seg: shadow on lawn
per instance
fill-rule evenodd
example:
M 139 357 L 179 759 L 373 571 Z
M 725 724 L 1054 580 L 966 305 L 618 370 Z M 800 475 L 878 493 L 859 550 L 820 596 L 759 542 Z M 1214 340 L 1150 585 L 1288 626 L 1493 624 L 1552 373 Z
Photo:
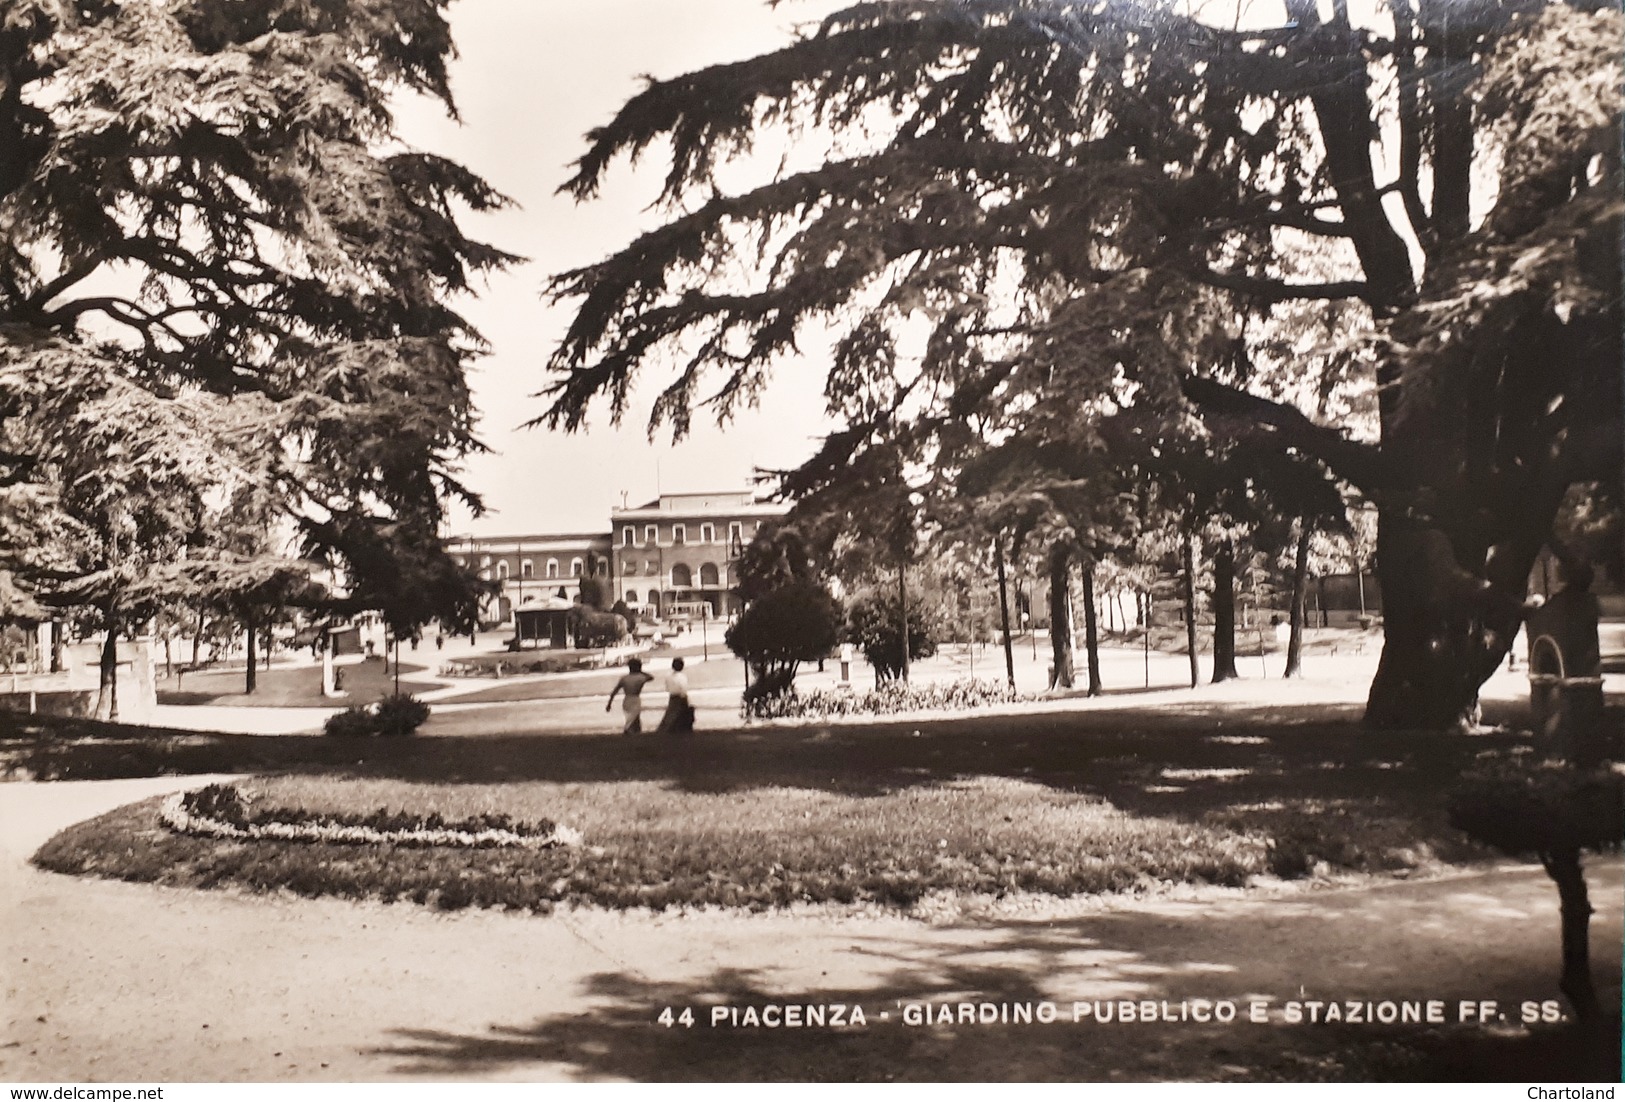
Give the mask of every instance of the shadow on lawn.
M 958 926 L 924 935 L 843 934 L 845 982 L 826 985 L 788 964 L 770 969 L 722 968 L 692 982 L 656 981 L 632 972 L 600 973 L 585 981 L 585 1012 L 470 1035 L 406 1028 L 373 1054 L 393 1060 L 396 1073 L 437 1076 L 484 1075 L 551 1064 L 584 1079 L 772 1081 L 937 1080 L 1614 1081 L 1619 1075 L 1619 1021 L 1586 1032 L 1572 1026 L 1490 1030 L 1478 1025 L 1287 1024 L 1282 1005 L 1291 999 L 1443 1001 L 1453 1018 L 1459 1001 L 1492 998 L 1513 1009 L 1524 999 L 1556 998 L 1552 963 L 1515 934 L 1540 916 L 1501 908 L 1487 915 L 1473 892 L 1434 884 L 1398 902 L 1365 892 L 1303 904 L 1273 902 L 1213 908 L 1192 904 L 1061 922 L 1006 922 L 997 928 Z M 1177 1012 L 1181 1001 L 1231 1000 L 1240 1012 L 1233 1022 L 1073 1020 L 1074 1002 L 1154 1001 Z M 864 1025 L 771 1028 L 743 1024 L 745 1008 L 787 1004 L 862 1007 Z M 1053 1002 L 1059 1017 L 1052 1023 L 959 1022 L 958 1002 L 1035 1005 Z M 952 1023 L 906 1024 L 903 1004 L 951 1005 Z M 694 1010 L 693 1027 L 660 1025 L 664 1008 Z M 1499 931 L 1518 943 L 1486 954 L 1479 941 Z M 1267 1024 L 1247 1021 L 1252 999 L 1268 1000 Z M 713 1026 L 712 1009 L 718 1005 L 738 1010 Z M 1406 943 L 1396 951 L 1391 932 L 1405 927 Z M 1617 961 L 1604 981 L 1618 986 Z
M 258 672 L 256 692 L 246 693 L 243 667 L 204 669 L 159 680 L 156 692 L 160 704 L 247 707 L 331 707 L 335 702 L 322 696 L 322 671 L 319 666 L 305 664 L 290 666 L 275 666 Z M 369 704 L 395 692 L 394 667 L 379 657 L 338 666 L 347 696 L 343 704 Z M 427 668 L 405 660 L 401 665 L 400 692 L 415 693 L 440 687 L 437 683 L 413 681 L 410 676 Z
M 1521 736 L 1366 731 L 1355 723 L 1357 709 L 1320 706 L 1267 707 L 1209 702 L 1197 708 L 1167 707 L 997 715 L 884 724 L 816 726 L 705 732 L 686 738 L 548 734 L 519 736 L 422 735 L 405 739 L 342 740 L 315 736 L 218 736 L 0 716 L 0 757 L 11 776 L 80 779 L 205 772 L 277 772 L 328 773 L 438 784 L 654 782 L 695 793 L 743 792 L 764 787 L 803 788 L 863 797 L 979 776 L 1003 777 L 1101 797 L 1133 814 L 1194 820 L 1217 816 L 1221 824 L 1278 838 L 1272 867 L 1287 877 L 1312 872 L 1317 863 L 1371 871 L 1412 866 L 1416 854 L 1430 852 L 1448 861 L 1482 856 L 1446 823 L 1441 794 L 1481 757 L 1521 752 L 1529 745 Z M 1367 840 L 1363 851 L 1345 840 L 1352 835 Z

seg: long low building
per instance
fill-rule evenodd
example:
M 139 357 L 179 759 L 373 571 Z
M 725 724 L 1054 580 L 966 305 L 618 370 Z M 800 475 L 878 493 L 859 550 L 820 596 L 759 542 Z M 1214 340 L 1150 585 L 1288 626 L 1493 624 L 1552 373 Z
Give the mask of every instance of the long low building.
M 487 622 L 511 622 L 515 609 L 578 596 L 582 578 L 602 578 L 611 604 L 618 600 L 648 617 L 691 616 L 729 617 L 738 609 L 738 597 L 732 592 L 734 564 L 762 524 L 784 515 L 788 505 L 758 501 L 751 491 L 668 493 L 642 505 L 612 509 L 608 532 L 452 538 L 447 548 L 460 563 L 476 569 L 482 578 L 500 583 L 500 590 L 485 610 Z

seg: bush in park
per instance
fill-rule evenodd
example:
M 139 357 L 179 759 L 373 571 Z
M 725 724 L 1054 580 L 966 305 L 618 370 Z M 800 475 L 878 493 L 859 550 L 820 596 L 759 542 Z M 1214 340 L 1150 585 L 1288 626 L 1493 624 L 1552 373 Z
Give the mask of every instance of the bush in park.
M 853 602 L 849 610 L 846 632 L 849 639 L 860 648 L 881 681 L 900 678 L 903 668 L 903 619 L 897 597 L 890 593 L 870 593 Z M 919 603 L 911 602 L 907 611 L 908 657 L 911 662 L 935 654 L 935 624 L 928 620 L 924 609 Z
M 370 737 L 376 733 L 375 718 L 370 708 L 363 706 L 353 706 L 329 717 L 324 724 L 324 735 L 343 738 Z
M 753 683 L 747 694 L 751 700 L 788 693 L 799 663 L 825 658 L 838 642 L 842 616 L 841 604 L 814 580 L 796 580 L 768 592 L 750 603 L 724 635 L 727 646 L 751 667 Z
M 395 737 L 410 735 L 430 717 L 430 707 L 409 694 L 395 694 L 385 698 L 373 706 L 353 706 L 328 718 L 324 724 L 324 734 L 332 737 L 351 738 L 380 736 Z
M 627 632 L 625 619 L 612 612 L 602 612 L 579 606 L 571 610 L 571 626 L 577 648 L 598 648 L 612 646 L 621 640 Z
M 379 702 L 374 713 L 374 720 L 377 733 L 383 736 L 403 736 L 412 734 L 429 718 L 430 710 L 428 705 L 408 694 L 394 694 Z

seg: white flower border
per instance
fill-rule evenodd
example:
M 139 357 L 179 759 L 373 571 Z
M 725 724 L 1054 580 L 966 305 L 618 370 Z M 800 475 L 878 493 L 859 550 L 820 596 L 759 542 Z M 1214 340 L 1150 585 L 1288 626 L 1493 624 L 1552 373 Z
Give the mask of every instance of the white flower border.
M 341 843 L 345 844 L 406 843 L 415 845 L 467 848 L 514 847 L 535 849 L 580 845 L 583 840 L 579 830 L 558 824 L 548 835 L 522 835 L 512 831 L 496 829 L 465 831 L 442 829 L 421 829 L 402 831 L 385 831 L 369 827 L 314 823 L 298 824 L 271 822 L 242 827 L 188 811 L 184 805 L 186 791 L 168 796 L 161 805 L 159 817 L 163 824 L 178 833 L 241 840 L 275 839 L 289 841 Z

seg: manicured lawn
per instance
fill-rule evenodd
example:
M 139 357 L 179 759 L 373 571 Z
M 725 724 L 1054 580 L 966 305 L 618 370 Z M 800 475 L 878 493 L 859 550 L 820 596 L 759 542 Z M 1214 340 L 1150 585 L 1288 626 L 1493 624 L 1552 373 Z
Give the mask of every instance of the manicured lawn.
M 614 684 L 626 671 L 624 664 L 590 674 L 571 674 L 511 681 L 491 679 L 489 687 L 456 696 L 457 703 L 487 703 L 591 697 L 607 697 Z M 709 661 L 687 658 L 685 673 L 692 691 L 726 687 L 744 689 L 744 665 L 731 655 L 719 656 L 713 654 Z M 658 678 L 652 689 L 658 689 L 663 676 L 669 665 L 668 651 L 646 658 L 646 668 Z
M 439 811 L 450 819 L 491 812 L 560 822 L 583 831 L 584 847 L 549 851 L 449 851 L 271 842 L 244 845 L 176 835 L 158 826 L 152 804 L 124 809 L 59 835 L 38 857 L 46 868 L 184 885 L 216 885 L 428 902 L 449 909 L 473 904 L 546 910 L 563 901 L 620 907 L 713 904 L 762 908 L 802 901 L 866 902 L 905 907 L 933 892 L 1074 894 L 1162 888 L 1172 884 L 1243 885 L 1253 876 L 1411 875 L 1486 856 L 1445 822 L 1444 793 L 1476 760 L 1523 751 L 1518 737 L 1367 732 L 1327 710 L 1229 707 L 1190 714 L 1161 710 L 985 717 L 930 723 L 702 733 L 687 740 L 618 736 L 432 737 L 340 744 L 320 738 L 157 739 L 143 755 L 151 768 L 283 771 L 249 783 L 269 805 L 365 814 L 383 808 Z M 67 775 L 93 774 L 97 739 L 53 744 L 36 739 L 33 762 L 47 771 L 77 758 Z
M 321 667 L 313 665 L 262 669 L 257 674 L 256 692 L 245 693 L 246 674 L 242 668 L 197 671 L 158 682 L 159 703 L 222 706 L 267 707 L 326 707 L 373 703 L 395 691 L 394 665 L 379 658 L 338 666 L 345 698 L 324 698 L 321 691 Z M 402 661 L 400 691 L 407 694 L 439 687 L 436 683 L 412 681 L 410 676 L 426 667 Z

